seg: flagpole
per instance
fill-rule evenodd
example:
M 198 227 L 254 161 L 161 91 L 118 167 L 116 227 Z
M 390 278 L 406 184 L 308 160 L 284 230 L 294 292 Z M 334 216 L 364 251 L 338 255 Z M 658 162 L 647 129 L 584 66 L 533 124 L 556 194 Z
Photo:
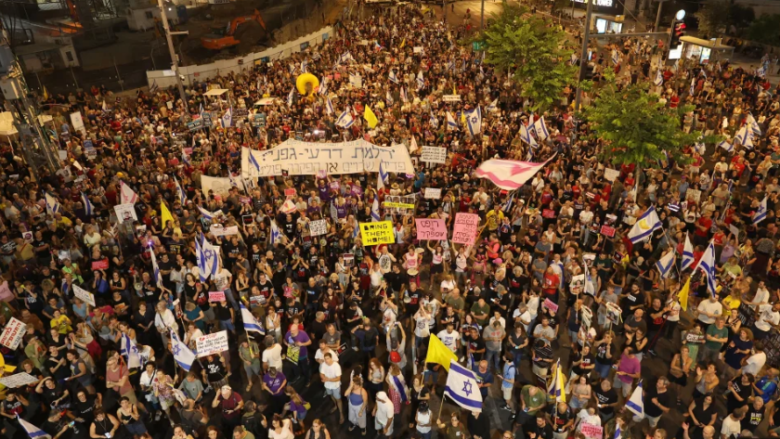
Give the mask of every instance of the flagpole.
M 437 422 L 435 423 L 439 424 L 441 423 L 440 420 L 442 410 L 445 402 L 446 394 L 445 392 L 442 396 L 440 403 L 440 406 L 437 417 Z

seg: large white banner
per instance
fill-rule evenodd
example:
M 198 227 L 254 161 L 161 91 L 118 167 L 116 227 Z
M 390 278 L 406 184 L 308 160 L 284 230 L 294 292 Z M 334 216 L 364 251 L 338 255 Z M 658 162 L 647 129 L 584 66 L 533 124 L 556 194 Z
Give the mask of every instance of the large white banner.
M 289 175 L 317 175 L 321 170 L 331 175 L 349 174 L 366 172 L 378 172 L 381 162 L 386 173 L 415 174 L 414 168 L 406 146 L 379 147 L 364 140 L 330 144 L 305 142 L 290 139 L 269 150 L 259 151 L 242 148 L 242 177 L 247 178 L 258 177 L 281 176 L 285 170 Z
M 213 177 L 202 175 L 201 178 L 201 184 L 202 190 L 205 195 L 208 195 L 209 190 L 213 190 L 215 195 L 226 196 L 229 194 L 229 190 L 233 187 L 230 178 L 224 177 Z

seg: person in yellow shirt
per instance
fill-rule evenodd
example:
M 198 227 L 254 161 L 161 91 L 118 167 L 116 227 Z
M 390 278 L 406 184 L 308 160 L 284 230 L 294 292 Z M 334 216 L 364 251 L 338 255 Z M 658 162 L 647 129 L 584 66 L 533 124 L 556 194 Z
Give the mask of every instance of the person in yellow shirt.
M 494 232 L 498 230 L 499 224 L 504 220 L 504 214 L 499 205 L 495 205 L 492 210 L 487 213 L 485 218 L 489 232 Z
M 59 310 L 54 310 L 53 318 L 50 323 L 51 328 L 57 330 L 61 335 L 66 335 L 72 331 L 72 323 L 70 319 L 63 313 Z

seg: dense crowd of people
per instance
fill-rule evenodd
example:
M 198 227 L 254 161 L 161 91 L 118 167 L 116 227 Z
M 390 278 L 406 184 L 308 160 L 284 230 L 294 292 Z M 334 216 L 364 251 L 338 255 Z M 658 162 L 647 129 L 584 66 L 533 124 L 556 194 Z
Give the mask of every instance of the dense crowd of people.
M 595 158 L 605 146 L 586 121 L 573 118 L 573 87 L 566 87 L 556 108 L 537 113 L 506 76 L 495 74 L 479 53 L 458 43 L 472 31 L 468 22 L 452 28 L 408 5 L 381 9 L 365 20 L 340 22 L 322 45 L 233 74 L 200 81 L 187 88 L 187 109 L 174 90 L 140 91 L 134 100 L 116 98 L 97 88 L 86 94 L 47 97 L 43 103 L 54 118 L 56 143 L 68 156 L 58 173 L 27 167 L 15 143 L 5 146 L 2 157 L 0 258 L 5 286 L 0 288 L 0 322 L 5 329 L 16 319 L 25 325 L 19 347 L 2 346 L 5 379 L 25 372 L 34 379 L 4 387 L 0 410 L 4 438 L 28 437 L 27 421 L 53 438 L 329 439 L 337 435 L 462 439 L 604 437 L 694 438 L 776 436 L 780 430 L 776 338 L 780 317 L 780 258 L 776 258 L 780 103 L 770 84 L 755 71 L 732 66 L 728 62 L 660 64 L 662 52 L 652 40 L 630 38 L 594 49 L 589 65 L 597 82 L 611 69 L 621 84 L 646 80 L 670 108 L 692 103 L 696 109 L 681 117 L 681 129 L 721 136 L 723 143 L 689 146 L 690 163 L 640 163 L 613 169 Z M 376 145 L 405 144 L 414 158 L 423 144 L 448 148 L 445 165 L 418 164 L 414 174 L 392 175 L 379 187 L 376 173 L 241 179 L 241 148 L 268 149 L 290 138 L 316 143 L 364 139 Z M 451 401 L 439 411 L 448 371 L 425 358 L 433 335 L 475 372 L 483 400 L 482 413 L 461 409 Z M 488 157 L 541 161 L 555 157 L 518 191 L 507 192 L 471 174 Z M 474 246 L 418 239 L 415 218 L 443 219 L 450 231 L 459 212 L 477 213 L 482 219 Z M 180 344 L 197 352 L 198 339 L 227 330 L 229 348 L 182 365 Z M 358 225 L 378 218 L 393 222 L 393 243 L 364 247 Z M 716 254 L 717 294 L 710 294 L 705 277 L 691 271 L 712 241 Z M 654 205 L 663 227 L 636 244 L 628 238 L 629 230 Z M 201 190 L 201 176 L 232 177 L 239 183 L 224 193 Z M 316 93 L 289 92 L 302 71 L 323 79 Z M 218 247 L 219 266 L 209 274 L 197 258 L 205 242 Z M 539 147 L 531 148 L 517 133 L 544 118 L 549 134 L 533 133 Z M 463 114 L 481 108 L 482 132 L 471 135 Z M 554 370 L 566 371 L 563 398 L 549 392 Z M 414 208 L 387 208 L 383 203 L 388 196 L 412 197 Z M 119 219 L 114 208 L 130 194 L 135 212 Z M 325 219 L 326 234 L 312 236 L 310 222 Z M 743 126 L 751 128 L 751 142 L 733 140 Z M 374 128 L 362 117 L 368 105 L 379 120 Z M 212 87 L 229 90 L 220 99 L 203 96 Z M 655 266 L 675 251 L 671 271 Z M 428 188 L 442 189 L 440 199 L 423 196 Z M 83 130 L 67 115 L 82 113 Z M 677 294 L 690 276 L 690 295 Z M 270 105 L 254 106 L 261 98 L 277 98 Z M 355 121 L 344 128 L 344 111 Z M 765 220 L 754 221 L 766 204 Z M 632 398 L 641 382 L 641 398 Z

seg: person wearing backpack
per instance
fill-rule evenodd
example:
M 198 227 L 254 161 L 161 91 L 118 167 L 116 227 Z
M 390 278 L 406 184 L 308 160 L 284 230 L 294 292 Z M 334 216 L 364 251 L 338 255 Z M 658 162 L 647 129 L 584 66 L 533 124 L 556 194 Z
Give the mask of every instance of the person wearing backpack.
M 512 405 L 513 392 L 517 370 L 514 361 L 514 353 L 508 349 L 504 354 L 504 364 L 502 374 L 497 376 L 502 382 L 501 387 L 505 401 L 505 405 L 500 408 L 514 412 Z
M 202 406 L 196 407 L 195 400 L 188 398 L 183 402 L 182 407 L 179 412 L 181 420 L 181 426 L 186 433 L 195 437 L 200 437 L 200 430 L 210 421 L 205 411 Z
M 257 404 L 253 401 L 247 401 L 244 407 L 244 413 L 241 419 L 241 425 L 243 425 L 246 430 L 254 435 L 255 439 L 262 439 L 267 438 L 268 424 L 267 420 L 264 415 L 257 410 Z

